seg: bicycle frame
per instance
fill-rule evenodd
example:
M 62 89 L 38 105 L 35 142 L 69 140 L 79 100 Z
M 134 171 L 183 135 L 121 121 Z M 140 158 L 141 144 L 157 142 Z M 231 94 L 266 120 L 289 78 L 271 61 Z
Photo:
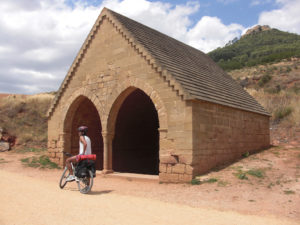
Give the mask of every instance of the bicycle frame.
M 88 170 L 88 176 L 81 178 L 80 178 L 75 175 L 76 173 L 76 168 L 72 162 L 70 162 L 73 173 L 75 177 L 75 180 L 77 183 L 79 191 L 84 194 L 88 193 L 91 189 L 93 184 L 93 174 L 91 170 Z M 59 184 L 60 188 L 63 189 L 68 182 L 66 180 L 69 175 L 69 170 L 67 166 L 65 166 L 65 168 L 61 177 Z M 72 155 L 68 153 L 64 153 L 68 156 Z

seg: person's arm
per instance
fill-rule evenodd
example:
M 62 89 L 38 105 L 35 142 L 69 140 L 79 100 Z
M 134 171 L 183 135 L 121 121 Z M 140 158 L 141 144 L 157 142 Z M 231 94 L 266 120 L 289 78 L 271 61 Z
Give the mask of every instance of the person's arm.
M 87 148 L 87 144 L 85 139 L 84 136 L 80 136 L 80 140 L 83 145 L 84 149 L 83 150 L 83 154 L 84 156 Z

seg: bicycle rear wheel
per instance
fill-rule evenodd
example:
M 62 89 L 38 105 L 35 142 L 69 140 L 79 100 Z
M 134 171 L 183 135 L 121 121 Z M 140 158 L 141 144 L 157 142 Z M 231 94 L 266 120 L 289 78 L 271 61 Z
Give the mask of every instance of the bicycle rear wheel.
M 64 188 L 67 183 L 67 182 L 66 180 L 69 175 L 69 171 L 67 167 L 65 167 L 65 168 L 62 175 L 59 183 L 59 187 L 62 189 Z
M 91 189 L 93 185 L 93 174 L 91 170 L 88 170 L 89 176 L 82 178 L 78 178 L 77 182 L 79 191 L 84 194 L 87 194 Z

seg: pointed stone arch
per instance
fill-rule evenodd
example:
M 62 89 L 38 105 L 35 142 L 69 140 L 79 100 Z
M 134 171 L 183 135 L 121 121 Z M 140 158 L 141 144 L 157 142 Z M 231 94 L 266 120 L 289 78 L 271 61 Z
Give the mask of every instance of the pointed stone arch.
M 104 171 L 108 172 L 112 171 L 112 143 L 115 133 L 115 129 L 117 117 L 120 109 L 123 103 L 128 96 L 132 93 L 137 90 L 141 90 L 152 102 L 157 113 L 159 128 L 158 126 L 159 136 L 159 142 L 166 137 L 168 129 L 167 116 L 167 112 L 163 102 L 160 97 L 157 91 L 148 84 L 136 78 L 132 78 L 126 80 L 118 85 L 114 90 L 107 100 L 105 112 L 107 112 L 103 120 L 103 126 L 106 130 L 102 132 L 104 141 Z
M 100 118 L 103 118 L 104 116 L 104 115 L 103 111 L 104 107 L 101 103 L 97 95 L 85 87 L 78 89 L 72 93 L 72 95 L 65 101 L 67 104 L 63 106 L 62 115 L 62 117 L 65 124 L 65 119 L 67 115 L 67 113 L 71 113 L 72 112 L 72 108 L 71 106 L 78 100 L 80 96 L 83 96 L 89 99 L 95 106 L 99 114 Z
M 113 133 L 113 127 L 114 123 L 112 122 L 115 118 L 120 106 L 120 105 L 129 94 L 136 89 L 139 89 L 149 96 L 153 103 L 157 111 L 159 120 L 159 125 L 160 130 L 168 130 L 167 113 L 166 108 L 164 104 L 157 91 L 147 83 L 140 80 L 136 78 L 131 78 L 124 81 L 117 86 L 114 91 L 109 97 L 106 103 L 106 107 L 105 112 L 109 112 L 104 116 L 103 127 L 106 127 L 106 132 Z
M 63 148 L 64 150 L 73 154 L 78 154 L 79 140 L 77 131 L 77 127 L 81 125 L 85 125 L 89 127 L 88 135 L 91 139 L 92 143 L 92 149 L 93 153 L 97 155 L 96 168 L 100 170 L 103 169 L 103 143 L 102 132 L 101 113 L 99 113 L 99 101 L 97 101 L 97 97 L 92 92 L 82 88 L 73 93 L 67 102 L 70 104 L 64 106 L 65 110 L 63 110 L 63 140 L 64 145 Z

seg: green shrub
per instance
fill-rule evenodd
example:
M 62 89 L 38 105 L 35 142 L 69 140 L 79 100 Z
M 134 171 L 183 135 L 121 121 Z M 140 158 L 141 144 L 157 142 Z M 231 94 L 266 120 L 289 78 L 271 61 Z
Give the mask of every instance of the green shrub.
M 224 187 L 228 185 L 230 183 L 228 181 L 224 181 L 220 180 L 219 182 L 218 180 L 218 186 L 220 187 Z
M 288 195 L 291 194 L 295 194 L 295 191 L 289 190 L 285 190 L 284 193 Z
M 218 181 L 218 179 L 216 178 L 211 178 L 206 181 L 204 182 L 209 183 L 214 183 Z
M 21 162 L 25 165 L 31 167 L 38 168 L 38 167 L 42 169 L 47 168 L 51 169 L 60 168 L 57 164 L 51 161 L 48 156 L 44 155 L 43 155 L 39 157 L 30 157 L 21 159 Z
M 248 151 L 242 154 L 242 157 L 247 158 L 249 156 L 249 152 Z
M 47 151 L 47 148 L 27 148 L 29 147 L 21 149 L 20 149 L 15 152 L 19 153 L 34 152 L 38 152 L 36 153 L 40 152 Z
M 300 85 L 299 87 L 296 83 L 290 90 L 296 94 L 299 94 L 300 92 Z
M 280 31 L 275 29 L 270 30 L 261 32 L 251 35 L 244 36 L 238 40 L 222 48 L 216 49 L 207 54 L 224 69 L 227 70 L 232 70 L 238 67 L 252 66 L 264 64 L 273 62 L 277 62 L 283 59 L 287 59 L 289 60 L 293 57 L 298 57 L 300 54 L 300 39 L 299 35 Z M 284 72 L 289 72 L 289 68 L 284 68 Z
M 264 91 L 271 94 L 276 94 L 280 93 L 281 89 L 281 86 L 279 85 L 274 86 L 276 87 L 265 88 Z
M 199 185 L 201 183 L 199 179 L 192 179 L 191 182 L 192 185 Z
M 4 160 L 6 159 L 0 158 L 0 164 L 4 163 L 8 163 L 8 161 Z
M 264 172 L 262 170 L 258 169 L 250 169 L 252 170 L 248 170 L 247 173 L 248 174 L 252 176 L 258 177 L 259 178 L 263 178 L 264 176 Z
M 292 112 L 293 111 L 291 107 L 281 107 L 277 109 L 274 112 L 274 120 L 276 121 L 281 120 L 286 117 L 289 116 Z
M 244 172 L 241 170 L 238 171 L 238 172 L 234 174 L 238 179 L 244 180 L 248 180 L 248 178 L 246 174 L 246 172 Z
M 258 82 L 258 84 L 261 88 L 262 87 L 272 79 L 272 76 L 268 74 L 266 74 L 262 76 Z

